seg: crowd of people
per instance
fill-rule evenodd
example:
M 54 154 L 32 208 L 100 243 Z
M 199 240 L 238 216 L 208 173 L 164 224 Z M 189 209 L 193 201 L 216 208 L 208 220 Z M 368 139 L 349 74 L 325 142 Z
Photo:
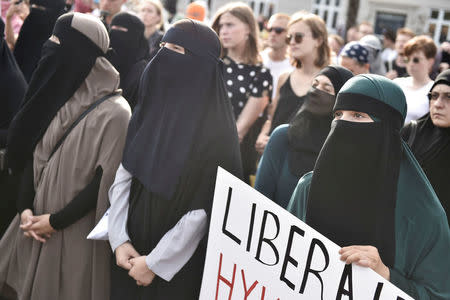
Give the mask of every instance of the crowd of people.
M 385 30 L 380 40 L 369 21 L 349 28 L 344 37 L 329 34 L 321 17 L 303 10 L 292 15 L 277 13 L 260 23 L 249 6 L 241 2 L 231 2 L 218 9 L 209 22 L 206 2 L 194 1 L 186 9 L 186 18 L 167 12 L 159 0 L 28 0 L 11 2 L 3 8 L 0 23 L 0 166 L 0 299 L 198 299 L 204 264 L 217 167 L 226 169 L 342 247 L 340 253 L 342 261 L 370 268 L 416 299 L 450 299 L 450 191 L 446 176 L 450 174 L 450 42 L 437 46 L 429 36 L 417 35 L 409 29 Z M 106 212 L 108 219 L 107 241 L 85 239 Z

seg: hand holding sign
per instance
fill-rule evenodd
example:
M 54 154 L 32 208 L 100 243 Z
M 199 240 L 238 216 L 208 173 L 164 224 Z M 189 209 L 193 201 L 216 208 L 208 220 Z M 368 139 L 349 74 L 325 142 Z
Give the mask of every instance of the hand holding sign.
M 356 263 L 357 265 L 370 268 L 387 280 L 389 280 L 389 267 L 385 266 L 381 259 L 377 248 L 372 246 L 348 246 L 340 249 L 339 254 L 341 254 L 341 260 L 348 264 Z

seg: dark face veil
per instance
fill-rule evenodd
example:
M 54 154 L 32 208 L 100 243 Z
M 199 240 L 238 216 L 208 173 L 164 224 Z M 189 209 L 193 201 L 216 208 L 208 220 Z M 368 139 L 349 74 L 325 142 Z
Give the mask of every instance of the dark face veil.
M 217 150 L 218 163 L 225 167 L 230 162 L 240 162 L 239 149 L 235 124 L 230 104 L 227 97 L 221 71 L 221 62 L 219 58 L 221 47 L 217 35 L 208 27 L 198 22 L 188 19 L 177 22 L 164 36 L 161 42 L 172 43 L 185 48 L 185 54 L 181 54 L 164 47 L 159 51 L 146 68 L 141 79 L 138 101 L 129 126 L 123 161 L 124 167 L 145 186 L 147 190 L 170 199 L 174 193 L 178 181 L 188 161 L 196 154 L 193 148 L 212 147 L 211 142 L 215 136 L 223 136 L 223 149 Z
M 14 57 L 11 52 L 4 38 L 4 29 L 5 25 L 0 18 L 0 86 L 1 98 L 0 121 L 0 129 L 7 129 L 14 115 L 17 111 L 23 98 L 27 85 L 22 73 L 19 68 Z M 4 142 L 2 135 L 0 147 L 4 147 L 5 140 Z
M 131 14 L 124 12 L 115 15 L 111 22 L 109 33 L 110 34 L 111 46 L 115 50 L 115 55 L 110 60 L 121 75 L 126 75 L 131 67 L 137 62 L 145 58 L 148 54 L 148 43 L 145 38 L 144 33 L 145 27 L 141 20 L 137 17 Z M 120 27 L 116 29 L 115 27 Z
M 122 12 L 114 16 L 111 22 L 109 33 L 112 47 L 114 51 L 108 52 L 108 59 L 120 73 L 120 86 L 123 91 L 123 95 L 128 101 L 133 109 L 136 103 L 138 85 L 142 73 L 147 63 L 147 58 L 149 51 L 148 43 L 144 35 L 145 26 L 139 18 L 126 12 Z
M 399 134 L 406 112 L 406 101 L 401 89 L 389 80 L 377 75 L 359 75 L 349 80 L 338 94 L 334 110 L 349 110 L 367 113 L 378 121 L 371 123 L 358 123 L 341 120 L 333 121 L 331 130 L 318 157 L 313 173 L 307 205 L 306 222 L 311 226 L 341 246 L 356 245 L 371 245 L 377 247 L 382 260 L 387 266 L 392 267 L 395 259 L 395 212 L 398 180 L 402 150 L 401 138 Z
M 97 57 L 104 55 L 107 50 L 109 43 L 108 34 L 102 23 L 94 17 L 77 13 L 69 13 L 60 17 L 56 23 L 52 34 L 59 39 L 60 44 L 47 40 L 42 49 L 42 57 L 36 70 L 33 75 L 20 110 L 11 124 L 8 139 L 8 156 L 10 167 L 13 171 L 20 171 L 26 162 L 31 158 L 35 147 L 42 137 L 51 121 L 58 111 L 70 98 L 81 85 L 89 74 L 96 61 Z
M 304 103 L 290 123 L 288 130 L 289 148 L 289 154 L 288 159 L 290 172 L 298 177 L 300 177 L 313 169 L 316 159 L 323 144 L 329 132 L 332 119 L 332 110 L 335 103 L 336 96 L 327 93 L 312 87 L 308 92 Z M 349 70 L 340 66 L 331 65 L 326 67 L 319 72 L 316 76 L 323 75 L 327 77 L 333 85 L 336 95 L 348 79 L 354 76 Z
M 30 3 L 31 6 L 30 13 L 23 23 L 17 40 L 14 49 L 14 55 L 28 83 L 29 82 L 33 73 L 37 66 L 41 56 L 41 49 L 45 41 L 50 37 L 57 18 L 64 13 L 65 1 L 61 0 L 31 0 Z

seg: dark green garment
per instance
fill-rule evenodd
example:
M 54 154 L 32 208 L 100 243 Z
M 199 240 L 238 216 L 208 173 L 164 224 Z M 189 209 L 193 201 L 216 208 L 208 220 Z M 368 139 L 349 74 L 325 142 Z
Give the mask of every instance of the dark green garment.
M 290 171 L 288 162 L 289 150 L 288 132 L 289 124 L 285 124 L 276 128 L 272 133 L 261 160 L 256 174 L 255 189 L 257 190 L 282 207 L 286 208 L 289 202 L 291 196 L 300 178 L 294 175 Z
M 395 217 L 395 227 L 396 249 L 394 267 L 390 269 L 390 281 L 395 285 L 414 298 L 422 300 L 429 299 L 450 299 L 450 232 L 445 213 L 438 199 L 426 177 L 408 147 L 404 143 L 398 183 Z M 311 172 L 301 178 L 293 194 L 287 209 L 301 220 L 305 220 L 309 189 L 313 173 Z

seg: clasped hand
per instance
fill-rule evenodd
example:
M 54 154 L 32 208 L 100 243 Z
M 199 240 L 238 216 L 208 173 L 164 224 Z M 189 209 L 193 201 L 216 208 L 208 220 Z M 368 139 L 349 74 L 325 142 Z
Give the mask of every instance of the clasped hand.
M 25 236 L 33 238 L 38 241 L 44 243 L 51 237 L 51 234 L 55 232 L 55 229 L 51 226 L 49 220 L 51 214 L 47 214 L 36 216 L 34 216 L 32 211 L 29 209 L 25 209 L 21 214 L 21 222 L 20 227 L 24 232 Z
M 147 286 L 151 284 L 155 276 L 155 275 L 148 267 L 146 263 L 145 256 L 141 256 L 128 241 L 116 248 L 115 252 L 116 256 L 116 264 L 121 267 L 129 271 L 129 276 L 136 280 L 136 284 L 140 286 Z

